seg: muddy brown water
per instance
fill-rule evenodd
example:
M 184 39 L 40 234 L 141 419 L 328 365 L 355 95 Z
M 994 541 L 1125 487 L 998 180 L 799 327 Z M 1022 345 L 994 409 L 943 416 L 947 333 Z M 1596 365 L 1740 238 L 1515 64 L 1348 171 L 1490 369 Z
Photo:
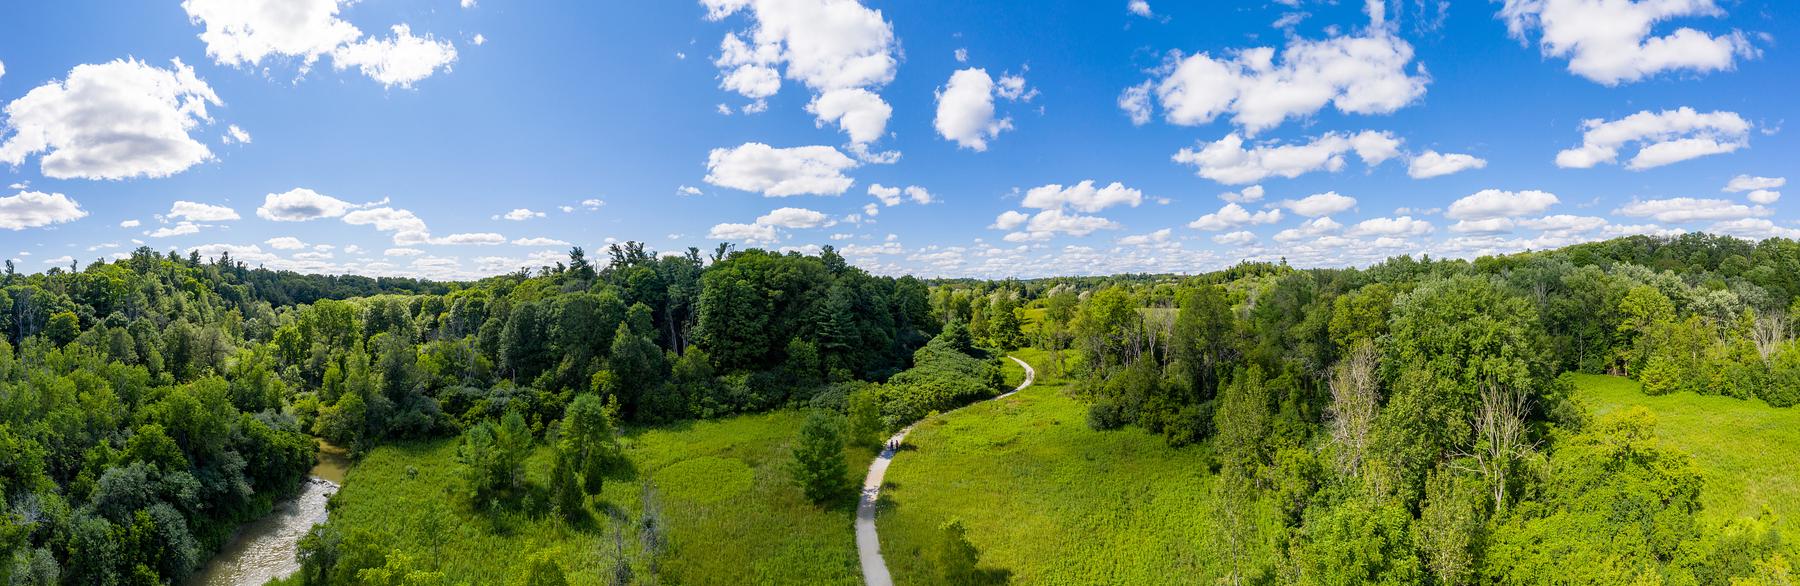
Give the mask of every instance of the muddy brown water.
M 321 441 L 318 461 L 296 497 L 277 504 L 269 514 L 240 528 L 234 537 L 197 573 L 185 581 L 186 586 L 261 586 L 270 580 L 288 577 L 300 569 L 295 554 L 298 541 L 316 524 L 327 521 L 326 501 L 343 482 L 350 465 L 344 450 Z

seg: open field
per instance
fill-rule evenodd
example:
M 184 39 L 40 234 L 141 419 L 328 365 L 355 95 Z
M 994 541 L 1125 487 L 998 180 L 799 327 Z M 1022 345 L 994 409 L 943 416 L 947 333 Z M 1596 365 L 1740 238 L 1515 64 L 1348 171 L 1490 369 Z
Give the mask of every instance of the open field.
M 919 424 L 890 469 L 878 521 L 884 556 L 898 584 L 933 584 L 931 553 L 943 522 L 956 518 L 967 524 L 968 538 L 980 551 L 983 569 L 1009 573 L 1014 583 L 1169 583 L 1172 577 L 1188 576 L 1199 582 L 1211 575 L 1206 518 L 1212 483 L 1199 451 L 1168 449 L 1161 438 L 1136 429 L 1096 433 L 1085 425 L 1085 405 L 1065 395 L 1067 383 L 1051 374 L 1046 353 L 1029 349 L 1014 354 L 1032 363 L 1039 373 L 1035 385 L 1007 399 L 978 404 Z M 1017 384 L 1023 370 L 1008 364 L 1008 383 Z
M 1761 401 L 1682 393 L 1659 396 L 1644 396 L 1638 383 L 1625 378 L 1594 375 L 1578 375 L 1577 394 L 1597 415 L 1634 405 L 1646 406 L 1657 415 L 1657 435 L 1669 445 L 1691 454 L 1707 477 L 1703 494 L 1704 518 L 1717 521 L 1760 515 L 1766 507 L 1776 515 L 1785 534 L 1793 535 L 1800 530 L 1800 409 L 1775 409 Z
M 347 531 L 364 530 L 391 537 L 388 542 L 422 559 L 439 558 L 449 579 L 492 584 L 511 576 L 535 553 L 548 551 L 569 571 L 571 584 L 601 583 L 617 559 L 615 533 L 622 524 L 608 515 L 623 515 L 635 524 L 642 512 L 643 479 L 654 479 L 669 544 L 654 569 L 664 582 L 690 584 L 746 583 L 767 584 L 860 584 L 851 530 L 852 508 L 821 510 L 808 503 L 785 471 L 789 444 L 804 420 L 804 413 L 787 411 L 631 431 L 624 441 L 636 477 L 609 480 L 602 495 L 589 505 L 593 521 L 576 528 L 555 517 L 515 512 L 477 515 L 444 491 L 456 484 L 455 439 L 386 446 L 374 451 L 351 471 L 334 510 L 332 523 Z M 637 577 L 650 573 L 634 525 L 625 524 L 623 544 Z M 541 447 L 526 466 L 533 483 L 543 484 L 550 466 L 550 450 Z M 861 450 L 850 454 L 850 469 L 859 471 L 873 455 Z M 434 540 L 428 531 L 434 514 L 442 536 Z

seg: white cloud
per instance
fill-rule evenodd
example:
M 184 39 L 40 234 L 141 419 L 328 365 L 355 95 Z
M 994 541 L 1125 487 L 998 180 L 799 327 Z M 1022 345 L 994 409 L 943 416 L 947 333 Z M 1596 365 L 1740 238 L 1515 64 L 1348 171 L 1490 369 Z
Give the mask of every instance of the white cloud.
M 1133 14 L 1143 17 L 1148 18 L 1153 16 L 1150 6 L 1146 0 L 1129 0 L 1127 8 Z
M 472 44 L 479 46 L 484 46 L 487 40 L 483 34 L 477 32 L 471 40 Z M 677 53 L 679 59 L 685 59 L 685 54 Z
M 1780 198 L 1781 194 L 1776 191 L 1764 189 L 1759 189 L 1746 194 L 1746 198 L 1753 203 L 1765 205 L 1770 205 L 1776 203 Z
M 821 123 L 836 122 L 859 143 L 878 139 L 892 110 L 872 92 L 891 81 L 896 73 L 895 40 L 891 24 L 883 19 L 880 11 L 865 7 L 855 0 L 702 0 L 709 20 L 719 20 L 746 11 L 755 24 L 744 36 L 728 32 L 720 44 L 720 56 L 713 62 L 722 72 L 721 87 L 759 101 L 778 93 L 783 73 L 776 70 L 785 66 L 785 78 L 801 82 L 816 93 L 811 109 Z M 855 98 L 829 97 L 834 91 L 861 90 Z M 821 103 L 835 101 L 830 107 L 821 107 Z
M 1142 203 L 1143 195 L 1140 190 L 1126 187 L 1117 181 L 1097 189 L 1093 180 L 1084 180 L 1073 186 L 1065 187 L 1059 184 L 1048 184 L 1028 190 L 1021 205 L 1028 208 L 1050 210 L 1068 206 L 1082 212 L 1096 212 L 1118 205 L 1136 207 Z
M 307 244 L 295 237 L 276 237 L 266 240 L 264 243 L 277 250 L 297 250 L 307 248 Z
M 532 238 L 522 238 L 513 240 L 511 244 L 519 246 L 549 247 L 553 246 L 558 247 L 570 246 L 571 243 L 561 240 L 542 237 L 536 237 Z
M 763 143 L 750 142 L 737 147 L 712 149 L 708 157 L 706 182 L 717 186 L 761 193 L 770 197 L 783 197 L 797 195 L 842 195 L 855 181 L 844 175 L 844 171 L 858 166 L 857 162 L 829 146 L 809 146 L 786 148 L 775 148 Z
M 1762 206 L 1748 206 L 1721 199 L 1681 198 L 1634 201 L 1617 209 L 1614 213 L 1631 217 L 1647 217 L 1663 223 L 1680 223 L 1696 221 L 1715 221 L 1734 220 L 1772 215 L 1772 211 Z
M 1760 218 L 1745 218 L 1741 219 L 1718 222 L 1708 227 L 1707 231 L 1718 234 L 1724 234 L 1753 239 L 1763 239 L 1776 237 L 1794 239 L 1800 239 L 1800 229 L 1780 226 L 1769 220 Z
M 1599 164 L 1616 162 L 1621 147 L 1631 143 L 1643 144 L 1626 166 L 1634 170 L 1643 170 L 1708 155 L 1728 153 L 1748 146 L 1748 135 L 1751 125 L 1736 113 L 1721 111 L 1702 114 L 1688 107 L 1658 112 L 1642 111 L 1618 120 L 1589 119 L 1584 121 L 1583 145 L 1558 152 L 1556 165 L 1566 168 L 1590 168 Z
M 337 17 L 340 8 L 350 2 L 338 0 L 183 0 L 182 5 L 192 23 L 205 25 L 199 37 L 207 46 L 206 53 L 220 64 L 233 66 L 258 65 L 267 57 L 293 57 L 301 60 L 303 71 L 321 56 L 360 37 L 362 31 Z
M 428 228 L 425 223 L 412 212 L 408 210 L 385 207 L 355 210 L 343 215 L 343 222 L 352 225 L 369 225 L 380 231 L 396 233 L 394 239 L 397 244 L 413 244 L 424 243 L 430 240 Z
M 1140 84 L 1129 87 L 1123 91 L 1117 101 L 1117 105 L 1126 113 L 1133 124 L 1141 126 L 1148 123 L 1153 115 L 1154 105 L 1151 99 L 1152 81 L 1146 81 Z
M 257 216 L 267 220 L 295 222 L 326 218 L 340 217 L 357 206 L 336 198 L 318 193 L 308 188 L 296 188 L 279 194 L 266 194 L 264 204 L 257 209 Z
M 1450 231 L 1461 234 L 1499 234 L 1511 232 L 1517 224 L 1512 218 L 1496 217 L 1476 220 L 1461 220 L 1451 226 Z
M 750 242 L 774 242 L 777 238 L 777 232 L 775 227 L 766 225 L 734 223 L 722 223 L 714 226 L 709 230 L 708 238 L 722 240 L 742 240 Z
M 493 219 L 502 219 L 512 221 L 524 221 L 536 218 L 542 218 L 547 215 L 543 212 L 534 211 L 526 208 L 516 208 L 504 214 L 493 216 Z
M 1160 245 L 1168 242 L 1172 235 L 1172 229 L 1164 228 L 1150 233 L 1137 235 L 1126 236 L 1118 239 L 1117 243 L 1124 246 L 1139 246 Z
M 115 179 L 170 176 L 212 158 L 212 152 L 188 133 L 202 122 L 211 122 L 206 106 L 223 104 L 211 87 L 194 75 L 193 69 L 176 59 L 172 69 L 162 69 L 134 59 L 75 66 L 65 80 L 42 84 L 6 106 L 6 129 L 13 132 L 0 146 L 0 161 L 19 166 L 30 154 L 43 153 L 40 162 L 43 174 L 53 178 Z
M 830 217 L 823 213 L 809 209 L 789 207 L 784 207 L 772 211 L 756 219 L 758 225 L 788 228 L 814 228 L 828 225 Z
M 1345 154 L 1355 151 L 1368 165 L 1376 165 L 1395 155 L 1400 141 L 1387 133 L 1366 131 L 1353 135 L 1327 133 L 1306 144 L 1281 145 L 1272 143 L 1256 145 L 1246 149 L 1243 137 L 1234 132 L 1216 142 L 1206 143 L 1198 150 L 1183 148 L 1171 158 L 1176 162 L 1195 165 L 1199 176 L 1232 185 L 1255 183 L 1272 176 L 1291 178 L 1313 171 L 1339 171 L 1345 166 Z
M 32 191 L 22 191 L 12 196 L 0 197 L 0 228 L 17 231 L 29 228 L 35 228 L 75 221 L 88 215 L 77 202 L 60 193 L 47 193 Z
M 878 183 L 871 185 L 868 189 L 868 194 L 876 198 L 885 206 L 894 206 L 901 203 L 901 188 L 895 187 L 887 187 Z
M 1722 191 L 1732 193 L 1759 190 L 1777 189 L 1785 186 L 1786 181 L 1785 177 L 1774 177 L 1776 178 L 1744 175 L 1738 175 L 1731 180 Z
M 704 193 L 698 188 L 686 185 L 682 185 L 677 188 L 676 193 L 681 196 L 698 196 Z
M 892 107 L 874 93 L 862 88 L 846 88 L 827 91 L 819 95 L 807 106 L 807 110 L 816 115 L 816 124 L 822 126 L 827 123 L 836 123 L 850 138 L 853 143 L 867 143 L 877 141 L 885 132 L 886 124 L 892 113 Z
M 358 67 L 362 73 L 388 87 L 399 86 L 408 89 L 415 83 L 431 76 L 440 68 L 447 69 L 457 58 L 457 51 L 449 41 L 438 41 L 429 33 L 422 37 L 412 36 L 409 25 L 400 24 L 392 26 L 393 36 L 386 39 L 370 38 L 336 48 L 332 53 L 334 68 L 341 70 L 351 67 Z
M 133 228 L 137 227 L 141 225 L 141 221 L 134 219 L 129 220 L 124 220 L 119 223 L 119 227 L 124 228 Z
M 584 199 L 579 204 L 584 208 L 590 211 L 597 210 L 605 205 L 605 201 L 595 198 L 588 199 Z
M 1265 191 L 1263 187 L 1259 185 L 1252 185 L 1235 192 L 1227 192 L 1220 195 L 1220 198 L 1225 201 L 1235 203 L 1252 203 L 1260 200 L 1265 196 Z
M 416 256 L 423 255 L 425 251 L 415 248 L 397 247 L 387 249 L 383 252 L 384 256 L 400 257 L 409 256 Z
M 1411 45 L 1377 24 L 1359 35 L 1338 36 L 1316 41 L 1293 37 L 1279 55 L 1272 46 L 1233 50 L 1217 57 L 1204 52 L 1185 57 L 1176 51 L 1151 83 L 1128 88 L 1118 102 L 1136 120 L 1149 118 L 1149 95 L 1153 92 L 1168 122 L 1180 125 L 1204 125 L 1227 113 L 1249 136 L 1278 126 L 1288 119 L 1311 116 L 1329 105 L 1346 114 L 1388 114 L 1413 103 L 1424 95 L 1429 78 L 1421 66 L 1411 74 L 1413 53 Z
M 478 245 L 487 246 L 504 244 L 508 241 L 501 235 L 493 233 L 458 233 L 439 238 L 434 238 L 429 241 L 433 244 L 458 245 Z
M 1498 218 L 1514 218 L 1527 215 L 1537 214 L 1560 202 L 1558 197 L 1548 192 L 1529 190 L 1514 192 L 1495 189 L 1486 189 L 1453 202 L 1446 213 L 1447 218 L 1459 220 L 1484 220 Z
M 1282 217 L 1281 211 L 1277 209 L 1260 211 L 1252 213 L 1236 203 L 1228 203 L 1216 212 L 1204 215 L 1189 223 L 1188 227 L 1201 230 L 1218 232 L 1250 224 L 1271 224 L 1279 221 Z
M 1030 218 L 1029 214 L 1013 210 L 1008 210 L 997 216 L 995 222 L 990 228 L 1002 230 L 1013 230 L 1025 224 Z
M 954 72 L 945 86 L 936 93 L 937 111 L 934 126 L 941 136 L 956 143 L 963 148 L 985 151 L 990 140 L 1012 127 L 1010 118 L 995 119 L 994 91 L 996 86 L 985 69 L 969 68 Z
M 1022 231 L 1007 234 L 1004 239 L 1011 242 L 1048 240 L 1058 234 L 1065 234 L 1079 237 L 1088 235 L 1099 230 L 1116 229 L 1120 227 L 1116 222 L 1100 217 L 1075 214 L 1066 214 L 1060 209 L 1047 209 L 1032 216 Z
M 1215 235 L 1211 238 L 1213 242 L 1223 245 L 1238 246 L 1242 246 L 1254 243 L 1257 239 L 1256 235 L 1247 231 L 1236 231 L 1228 233 Z
M 1311 217 L 1318 217 L 1332 215 L 1352 208 L 1358 203 L 1355 198 L 1341 195 L 1335 192 L 1327 192 L 1312 195 L 1298 200 L 1285 200 L 1281 202 L 1280 206 L 1302 216 Z
M 185 201 L 176 201 L 165 217 L 196 222 L 211 222 L 237 220 L 241 217 L 236 211 L 229 207 Z
M 1429 150 L 1412 158 L 1408 170 L 1409 176 L 1416 179 L 1424 179 L 1448 175 L 1467 170 L 1485 168 L 1488 161 L 1468 154 L 1440 153 L 1434 150 Z
M 234 124 L 228 125 L 226 134 L 221 139 L 224 144 L 250 144 L 252 140 L 251 134 Z
M 1362 221 L 1352 226 L 1347 233 L 1352 236 L 1392 236 L 1396 237 L 1429 235 L 1434 231 L 1434 227 L 1427 221 L 1415 219 L 1409 216 L 1402 216 L 1390 218 L 1377 218 Z
M 1274 238 L 1277 242 L 1290 243 L 1313 239 L 1330 234 L 1336 234 L 1343 226 L 1329 217 L 1319 217 L 1304 222 L 1297 228 L 1287 229 L 1277 233 Z
M 1685 26 L 1663 36 L 1651 36 L 1657 22 L 1682 17 L 1719 17 L 1725 14 L 1713 0 L 1667 0 L 1643 1 L 1599 0 L 1506 0 L 1500 14 L 1513 36 L 1527 43 L 1529 29 L 1541 29 L 1539 45 L 1545 56 L 1569 59 L 1569 72 L 1609 86 L 1638 81 L 1664 72 L 1689 71 L 1700 73 L 1732 69 L 1736 58 L 1755 58 L 1759 53 L 1739 31 L 1714 36 Z
M 167 226 L 150 231 L 146 231 L 144 234 L 152 238 L 161 238 L 195 234 L 201 231 L 202 226 L 189 221 L 183 221 L 171 226 Z
M 1609 223 L 1606 219 L 1598 217 L 1565 215 L 1549 215 L 1540 218 L 1519 220 L 1518 224 L 1526 228 L 1555 233 L 1585 233 L 1607 227 Z

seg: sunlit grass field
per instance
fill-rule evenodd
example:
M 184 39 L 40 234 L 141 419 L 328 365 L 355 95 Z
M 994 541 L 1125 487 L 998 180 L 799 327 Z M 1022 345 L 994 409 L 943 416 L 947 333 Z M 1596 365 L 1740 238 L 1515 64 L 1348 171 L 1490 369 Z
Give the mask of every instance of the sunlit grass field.
M 888 473 L 878 523 L 884 556 L 898 584 L 934 584 L 932 555 L 942 522 L 955 518 L 965 522 L 970 542 L 981 552 L 981 568 L 1008 572 L 1014 584 L 1090 583 L 1139 584 L 1205 583 L 1215 574 L 1207 528 L 1212 479 L 1199 451 L 1167 448 L 1162 439 L 1137 429 L 1097 432 L 1087 428 L 1085 405 L 1065 395 L 1068 385 L 1052 376 L 1047 353 L 1028 349 L 1014 353 L 1035 365 L 1039 377 L 1033 387 L 1006 399 L 978 404 L 920 423 L 907 441 L 912 448 L 898 455 Z M 1023 371 L 1007 360 L 1008 381 L 1016 385 Z
M 417 559 L 438 559 L 448 579 L 478 584 L 503 583 L 523 568 L 532 554 L 548 551 L 565 567 L 573 584 L 605 583 L 615 563 L 621 541 L 639 579 L 653 572 L 644 559 L 636 524 L 642 512 L 643 479 L 654 479 L 668 543 L 653 571 L 664 584 L 859 584 L 860 576 L 852 533 L 853 508 L 822 510 L 810 504 L 791 482 L 786 467 L 791 442 L 804 420 L 804 413 L 789 411 L 631 431 L 623 441 L 636 473 L 609 480 L 602 495 L 590 502 L 591 521 L 574 527 L 551 514 L 477 513 L 445 491 L 456 484 L 455 439 L 379 447 L 353 469 L 339 494 L 331 522 L 346 531 L 364 530 L 388 537 L 392 546 L 408 551 Z M 540 447 L 526 468 L 533 484 L 544 485 L 549 474 L 550 450 Z M 873 455 L 865 450 L 849 453 L 851 475 L 858 480 Z M 431 538 L 432 515 L 439 516 L 440 538 Z
M 1800 535 L 1800 409 L 1771 407 L 1760 400 L 1744 400 L 1719 396 L 1704 396 L 1689 392 L 1658 396 L 1643 395 L 1640 383 L 1617 376 L 1577 375 L 1577 395 L 1598 415 L 1634 405 L 1644 405 L 1657 415 L 1657 435 L 1669 445 L 1691 454 L 1707 478 L 1702 498 L 1706 519 L 1721 522 L 1734 518 L 1759 516 L 1766 508 L 1775 514 L 1785 535 Z

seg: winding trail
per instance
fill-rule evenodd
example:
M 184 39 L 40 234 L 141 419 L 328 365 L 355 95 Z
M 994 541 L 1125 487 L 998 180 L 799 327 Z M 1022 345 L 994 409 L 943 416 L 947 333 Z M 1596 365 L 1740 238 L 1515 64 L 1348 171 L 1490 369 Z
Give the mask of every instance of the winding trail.
M 885 447 L 871 464 L 864 483 L 856 513 L 855 528 L 856 542 L 865 583 L 869 586 L 893 586 L 893 581 L 882 557 L 875 524 L 876 504 L 885 474 L 897 450 L 893 447 Z M 1025 378 L 1021 385 L 1012 391 L 989 400 L 1003 399 L 1027 388 L 1035 381 L 1035 371 L 1029 364 L 1015 357 L 1007 356 L 1024 368 Z M 914 426 L 909 425 L 890 438 L 889 445 L 899 446 Z

